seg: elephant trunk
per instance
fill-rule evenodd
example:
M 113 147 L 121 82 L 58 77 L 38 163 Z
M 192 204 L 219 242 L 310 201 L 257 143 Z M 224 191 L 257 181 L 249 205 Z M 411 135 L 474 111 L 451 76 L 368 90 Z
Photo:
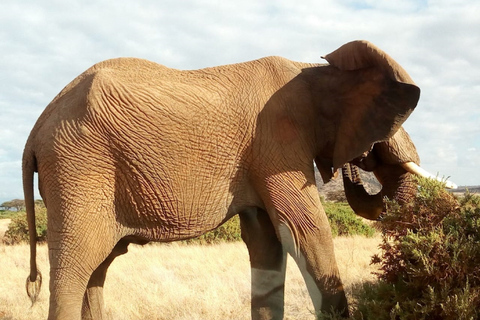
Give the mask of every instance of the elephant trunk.
M 401 204 L 410 202 L 414 197 L 418 189 L 418 185 L 414 178 L 414 175 L 440 180 L 444 183 L 446 188 L 457 188 L 453 182 L 443 180 L 427 172 L 419 166 L 420 160 L 414 145 L 406 131 L 401 127 L 391 138 L 386 141 L 376 143 L 371 151 L 354 160 L 354 162 L 345 164 L 342 169 L 345 194 L 350 205 L 356 214 L 371 220 L 376 220 L 384 210 L 383 198 L 386 197 L 396 201 Z M 359 168 L 368 171 L 373 171 L 377 179 L 382 185 L 382 189 L 377 195 L 370 195 L 365 190 L 359 174 Z
M 359 168 L 352 164 L 346 164 L 342 169 L 343 180 L 346 198 L 349 204 L 356 214 L 371 220 L 377 220 L 385 210 L 383 200 L 386 197 L 394 200 L 401 204 L 407 203 L 411 201 L 417 192 L 417 184 L 414 179 L 412 173 L 408 172 L 398 165 L 392 166 L 383 170 L 375 171 L 375 175 L 382 185 L 381 191 L 376 194 L 371 195 L 365 189 L 359 173 Z
M 418 188 L 418 184 L 414 178 L 414 174 L 409 172 L 405 171 L 401 165 L 391 165 L 392 168 L 386 169 L 390 171 L 386 172 L 381 170 L 377 171 L 374 171 L 375 175 L 382 185 L 382 197 L 386 197 L 392 200 L 394 200 L 400 204 L 404 204 L 410 202 L 415 196 L 417 192 Z
M 352 164 L 346 163 L 342 169 L 342 174 L 345 194 L 348 202 L 354 212 L 359 215 L 367 219 L 374 220 L 378 219 L 378 218 L 383 211 L 383 201 L 381 192 L 374 195 L 369 194 L 365 189 L 360 176 L 359 168 Z

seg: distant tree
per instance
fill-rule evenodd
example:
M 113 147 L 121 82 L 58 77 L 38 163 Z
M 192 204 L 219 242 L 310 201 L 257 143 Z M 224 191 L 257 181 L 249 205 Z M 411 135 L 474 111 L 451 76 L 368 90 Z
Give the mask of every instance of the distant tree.
M 8 210 L 15 209 L 15 211 L 21 211 L 25 209 L 25 204 L 24 200 L 16 199 L 12 199 L 14 200 L 3 202 L 0 206 L 5 208 Z

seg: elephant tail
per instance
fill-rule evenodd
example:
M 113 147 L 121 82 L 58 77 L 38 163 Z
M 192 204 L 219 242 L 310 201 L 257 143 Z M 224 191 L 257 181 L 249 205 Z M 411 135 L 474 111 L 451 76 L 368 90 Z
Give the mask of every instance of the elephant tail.
M 32 302 L 32 307 L 36 300 L 40 292 L 42 281 L 42 276 L 37 268 L 36 259 L 36 248 L 37 238 L 35 216 L 34 189 L 34 172 L 37 171 L 36 160 L 34 151 L 29 147 L 28 142 L 23 155 L 22 171 L 23 177 L 23 183 L 25 202 L 27 222 L 29 232 L 30 254 L 30 274 L 27 278 L 26 283 L 26 291 Z

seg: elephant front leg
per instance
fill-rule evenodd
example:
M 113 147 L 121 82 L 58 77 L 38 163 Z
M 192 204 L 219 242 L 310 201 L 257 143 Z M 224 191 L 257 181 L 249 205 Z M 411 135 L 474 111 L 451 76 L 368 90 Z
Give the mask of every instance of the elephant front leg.
M 317 314 L 325 313 L 329 314 L 333 312 L 348 318 L 348 306 L 345 294 L 336 263 L 334 253 L 330 230 L 328 222 L 325 222 L 328 229 L 324 230 L 319 229 L 309 234 L 302 234 L 294 236 L 295 232 L 286 224 L 280 223 L 279 228 L 280 237 L 283 245 L 295 260 L 303 277 Z
M 301 172 L 286 172 L 267 178 L 267 185 L 264 193 L 264 202 L 272 222 L 284 248 L 295 260 L 304 278 L 316 312 L 321 313 L 339 313 L 343 316 L 348 316 L 348 306 L 335 258 L 333 243 L 329 222 L 323 209 L 312 176 L 311 181 L 305 179 L 305 175 Z
M 286 262 L 286 253 L 283 248 L 277 237 L 273 226 L 267 213 L 259 209 L 253 208 L 240 214 L 242 238 L 246 244 L 249 251 L 251 268 L 251 313 L 252 319 L 283 319 L 284 309 L 284 294 Z

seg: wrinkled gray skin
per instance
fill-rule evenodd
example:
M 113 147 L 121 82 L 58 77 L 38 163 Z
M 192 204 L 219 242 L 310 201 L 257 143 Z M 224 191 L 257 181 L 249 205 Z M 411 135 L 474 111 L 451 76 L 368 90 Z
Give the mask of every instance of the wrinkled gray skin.
M 38 290 L 31 290 L 38 284 L 35 251 L 36 246 L 33 197 L 33 173 L 38 170 L 40 192 L 47 206 L 50 271 L 50 296 L 49 319 L 104 319 L 103 287 L 108 267 L 115 257 L 126 252 L 129 243 L 165 242 L 195 237 L 215 228 L 236 214 L 240 215 L 242 234 L 250 255 L 252 280 L 252 319 L 283 319 L 283 308 L 286 254 L 292 255 L 302 272 L 316 311 L 348 313 L 347 303 L 335 260 L 330 228 L 315 185 L 313 164 L 315 160 L 324 177 L 329 177 L 338 168 L 369 150 L 374 142 L 386 140 L 394 134 L 416 106 L 420 90 L 392 58 L 368 42 L 351 42 L 326 56 L 329 65 L 315 65 L 290 61 L 279 57 L 270 57 L 244 63 L 192 71 L 175 70 L 141 59 L 114 59 L 97 64 L 72 81 L 47 107 L 36 123 L 25 146 L 23 161 L 24 187 L 30 233 L 31 267 L 27 290 L 34 301 Z
M 402 127 L 387 141 L 376 143 L 371 150 L 353 161 L 344 165 L 342 171 L 345 192 L 348 202 L 356 214 L 371 220 L 377 220 L 384 211 L 383 199 L 386 197 L 396 201 L 401 204 L 407 203 L 412 200 L 416 193 L 417 189 L 417 184 L 414 179 L 412 173 L 406 171 L 401 165 L 402 163 L 413 162 L 420 166 L 420 160 L 414 144 L 406 131 Z M 363 183 L 360 177 L 359 168 L 366 171 L 374 173 L 377 179 L 382 185 L 382 190 L 374 195 L 368 194 L 364 188 Z

